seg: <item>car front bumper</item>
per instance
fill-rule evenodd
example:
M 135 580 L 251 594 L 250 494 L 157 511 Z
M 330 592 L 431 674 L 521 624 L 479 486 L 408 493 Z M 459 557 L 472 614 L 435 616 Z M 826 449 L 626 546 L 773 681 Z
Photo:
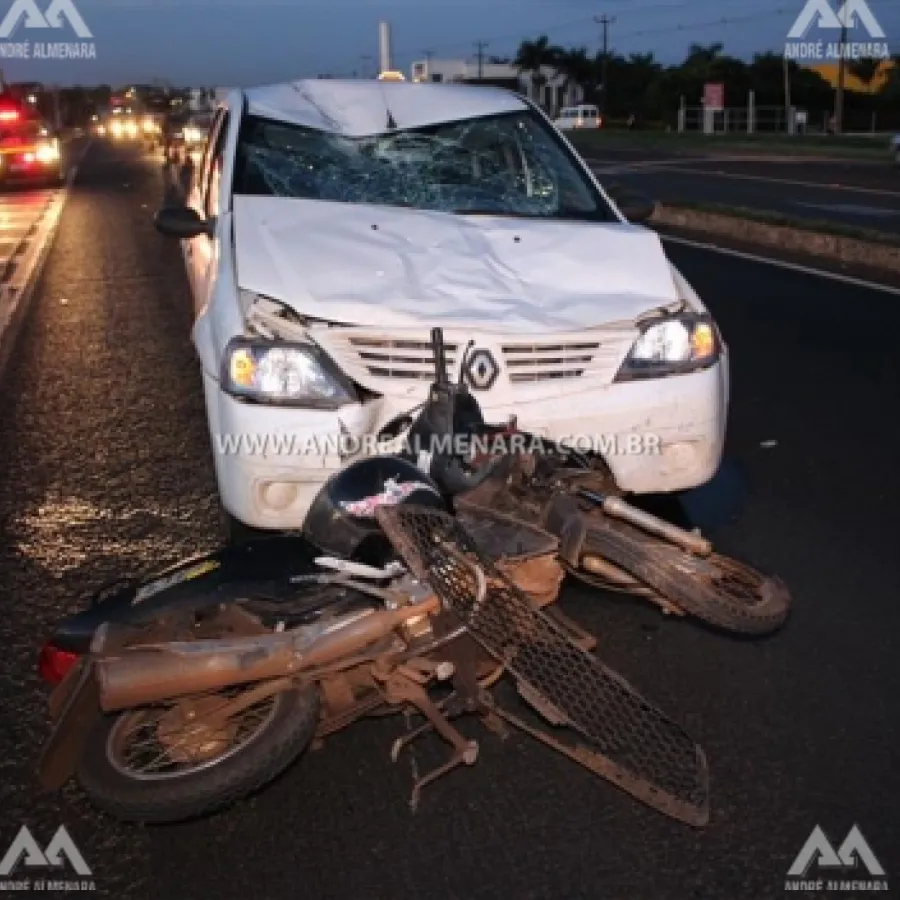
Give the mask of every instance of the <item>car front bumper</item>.
M 639 494 L 672 492 L 696 487 L 710 480 L 719 467 L 725 442 L 729 384 L 727 352 L 714 367 L 691 374 L 610 384 L 599 389 L 570 396 L 537 400 L 484 410 L 489 422 L 504 422 L 515 415 L 519 429 L 552 441 L 563 441 L 580 450 L 592 450 L 602 455 L 621 491 Z M 308 509 L 324 482 L 358 456 L 367 439 L 407 409 L 384 397 L 331 412 L 242 403 L 223 392 L 217 381 L 204 372 L 204 384 L 216 473 L 223 505 L 228 512 L 251 527 L 276 530 L 301 528 Z

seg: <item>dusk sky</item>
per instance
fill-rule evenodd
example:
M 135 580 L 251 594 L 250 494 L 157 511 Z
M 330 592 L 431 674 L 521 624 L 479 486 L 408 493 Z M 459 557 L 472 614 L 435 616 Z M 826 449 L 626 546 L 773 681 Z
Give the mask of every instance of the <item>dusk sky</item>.
M 511 56 L 521 40 L 546 33 L 553 42 L 567 46 L 583 46 L 596 53 L 600 46 L 600 29 L 592 17 L 604 13 L 617 18 L 610 30 L 611 48 L 619 53 L 652 52 L 663 62 L 678 62 L 690 43 L 724 42 L 727 53 L 748 58 L 756 51 L 783 49 L 785 35 L 803 6 L 803 0 L 513 0 L 189 0 L 73 0 L 94 38 L 96 60 L 0 59 L 7 81 L 31 80 L 72 84 L 147 82 L 159 77 L 180 85 L 243 86 L 327 73 L 337 76 L 373 75 L 377 57 L 377 22 L 382 18 L 392 25 L 395 66 L 408 73 L 411 61 L 423 58 L 426 50 L 441 58 L 473 57 L 477 40 L 490 42 L 486 54 Z M 893 53 L 900 53 L 900 1 L 869 0 L 870 8 L 882 26 Z M 30 30 L 20 26 L 7 41 L 77 41 L 70 28 Z M 0 14 L 10 7 L 13 0 L 0 0 Z M 35 0 L 39 9 L 45 11 L 51 0 Z M 866 40 L 861 32 L 852 39 Z

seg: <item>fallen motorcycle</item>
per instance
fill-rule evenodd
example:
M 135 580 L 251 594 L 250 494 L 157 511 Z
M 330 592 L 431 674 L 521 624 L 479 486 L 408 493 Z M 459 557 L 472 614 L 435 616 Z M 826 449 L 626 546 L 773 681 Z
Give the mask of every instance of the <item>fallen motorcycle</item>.
M 556 466 L 549 484 L 537 465 L 510 456 L 490 460 L 473 473 L 460 459 L 435 455 L 424 473 L 407 460 L 381 456 L 354 464 L 328 482 L 311 509 L 303 537 L 283 536 L 230 548 L 180 565 L 147 583 L 121 585 L 97 596 L 90 608 L 62 623 L 41 658 L 45 675 L 60 682 L 49 700 L 54 727 L 40 760 L 41 781 L 47 789 L 59 788 L 75 775 L 92 802 L 119 818 L 143 822 L 171 822 L 211 813 L 263 786 L 299 757 L 314 738 L 323 738 L 363 717 L 414 708 L 427 719 L 423 728 L 396 741 L 393 756 L 422 731 L 433 730 L 454 748 L 448 762 L 414 783 L 413 807 L 423 786 L 460 765 L 475 763 L 479 745 L 462 737 L 451 721 L 461 714 L 475 714 L 496 733 L 516 726 L 663 813 L 696 827 L 709 821 L 708 772 L 704 753 L 686 733 L 589 652 L 597 642 L 559 611 L 555 602 L 566 566 L 590 556 L 581 511 L 570 508 L 580 489 L 559 488 L 564 466 Z M 478 425 L 477 403 L 447 381 L 439 332 L 434 335 L 437 379 L 415 426 L 423 434 L 448 434 L 465 418 Z M 501 678 L 514 683 L 525 706 L 514 711 L 498 700 Z M 523 517 L 517 490 L 530 490 L 529 517 L 557 527 L 559 536 Z M 513 515 L 487 505 L 511 498 L 518 504 Z M 548 504 L 534 506 L 539 487 L 548 494 Z M 456 511 L 447 502 L 461 497 Z

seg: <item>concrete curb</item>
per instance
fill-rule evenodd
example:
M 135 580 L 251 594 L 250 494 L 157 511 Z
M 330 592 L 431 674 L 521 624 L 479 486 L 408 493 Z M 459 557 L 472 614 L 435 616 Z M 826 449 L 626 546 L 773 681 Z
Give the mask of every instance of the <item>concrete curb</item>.
M 773 224 L 741 217 L 674 206 L 659 205 L 649 223 L 680 228 L 695 232 L 724 236 L 763 247 L 773 247 L 785 252 L 795 252 L 838 262 L 900 273 L 900 247 L 866 241 L 862 239 L 806 230 L 789 226 Z
M 91 146 L 89 141 L 70 166 L 65 186 L 50 195 L 45 206 L 16 249 L 12 261 L 0 279 L 0 381 L 3 377 L 7 366 L 11 358 L 16 341 L 26 318 L 37 283 L 54 241 L 60 218 L 79 165 Z

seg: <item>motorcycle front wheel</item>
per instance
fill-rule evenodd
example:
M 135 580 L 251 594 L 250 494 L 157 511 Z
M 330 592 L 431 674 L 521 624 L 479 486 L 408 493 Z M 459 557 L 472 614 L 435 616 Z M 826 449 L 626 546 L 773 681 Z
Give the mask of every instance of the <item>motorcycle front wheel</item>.
M 714 553 L 707 557 L 693 556 L 680 548 L 624 523 L 597 514 L 587 516 L 587 529 L 581 551 L 581 567 L 593 557 L 608 561 L 684 612 L 718 629 L 740 634 L 761 636 L 778 630 L 787 620 L 791 604 L 790 592 L 780 578 L 764 574 L 739 561 Z
M 316 686 L 298 687 L 259 699 L 228 719 L 219 715 L 225 705 L 253 688 L 237 688 L 212 695 L 193 697 L 105 716 L 89 734 L 77 773 L 82 789 L 96 806 L 122 821 L 152 824 L 165 824 L 199 818 L 224 809 L 270 782 L 298 758 L 313 738 L 319 721 L 320 697 Z

